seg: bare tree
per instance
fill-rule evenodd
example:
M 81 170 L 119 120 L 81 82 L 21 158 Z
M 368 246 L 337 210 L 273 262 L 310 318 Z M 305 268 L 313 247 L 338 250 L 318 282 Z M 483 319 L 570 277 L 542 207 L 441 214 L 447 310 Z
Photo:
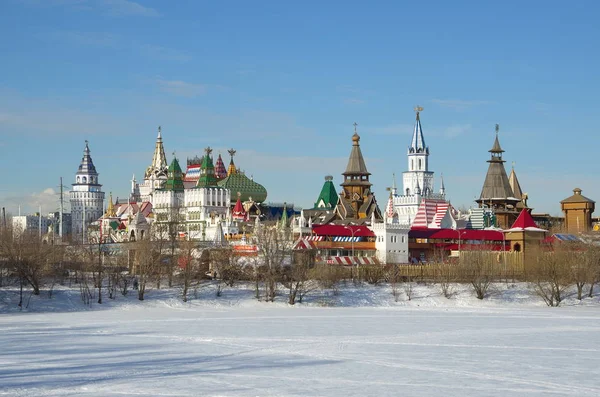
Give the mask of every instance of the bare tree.
M 409 275 L 403 284 L 403 288 L 408 300 L 412 300 L 412 298 L 414 290 L 414 282 L 412 276 Z
M 210 250 L 210 266 L 216 282 L 217 288 L 216 296 L 221 296 L 222 291 L 225 286 L 229 287 L 233 287 L 237 282 L 243 278 L 243 270 L 240 261 L 240 257 L 229 247 L 224 247 L 220 248 L 214 248 Z
M 310 273 L 310 269 L 314 268 L 316 253 L 312 248 L 311 250 L 294 251 L 292 265 L 284 268 L 282 283 L 288 290 L 288 302 L 290 305 L 294 305 L 297 299 L 301 303 L 304 297 L 309 290 Z
M 553 251 L 540 251 L 530 265 L 529 276 L 531 285 L 535 293 L 542 298 L 547 305 L 552 307 L 559 306 L 563 299 L 563 294 L 570 284 L 572 279 L 570 269 L 572 258 L 572 252 L 562 244 L 559 246 L 555 246 Z
M 593 291 L 594 287 L 600 280 L 600 247 L 596 245 L 592 244 L 588 244 L 585 251 L 585 259 L 587 264 L 588 270 L 588 280 L 589 288 L 588 297 L 593 297 Z
M 137 286 L 138 299 L 141 300 L 145 299 L 146 290 L 153 277 L 160 277 L 160 269 L 161 259 L 160 251 L 154 249 L 154 241 L 149 239 L 144 239 L 130 243 L 130 255 L 134 256 L 132 272 L 135 276 L 134 287 Z
M 390 284 L 395 301 L 398 302 L 400 295 L 399 283 L 400 279 L 400 275 L 398 265 L 393 264 L 389 266 L 386 272 L 386 278 Z
M 20 296 L 21 296 L 19 306 L 23 304 L 22 294 L 23 286 L 27 285 L 31 286 L 34 295 L 39 295 L 45 268 L 45 264 L 42 260 L 42 242 L 35 234 L 14 229 L 8 225 L 0 231 L 0 254 L 6 262 L 8 268 L 18 277 L 21 291 Z
M 444 297 L 449 298 L 452 296 L 453 292 L 452 287 L 454 280 L 454 273 L 455 269 L 453 264 L 448 263 L 438 263 L 435 270 L 436 280 L 439 286 L 441 292 Z
M 265 296 L 267 301 L 273 302 L 275 298 L 277 290 L 277 286 L 280 279 L 283 267 L 290 262 L 293 242 L 282 230 L 276 227 L 266 226 L 260 226 L 254 232 L 254 238 L 258 247 L 260 259 L 262 263 L 259 269 L 265 284 Z
M 459 266 L 460 277 L 470 283 L 478 299 L 484 299 L 493 280 L 494 272 L 493 270 L 494 262 L 489 252 L 481 250 L 482 251 L 470 251 L 467 255 L 463 255 L 462 263 Z

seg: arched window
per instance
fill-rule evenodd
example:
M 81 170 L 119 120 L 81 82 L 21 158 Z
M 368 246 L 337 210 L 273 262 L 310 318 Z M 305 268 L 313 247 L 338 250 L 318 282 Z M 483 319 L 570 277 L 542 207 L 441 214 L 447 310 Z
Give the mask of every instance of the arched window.
M 414 160 L 411 159 L 411 170 L 415 169 L 414 168 Z
M 83 184 L 84 183 L 87 183 L 87 178 L 84 176 L 82 179 Z
M 419 170 L 422 169 L 422 161 L 420 158 L 418 161 Z
M 410 190 L 408 187 L 406 190 L 406 195 L 409 196 L 410 194 Z
M 80 183 L 80 178 L 81 177 L 77 176 L 77 183 Z
M 520 252 L 521 250 L 521 245 L 519 243 L 515 243 L 513 248 L 515 252 Z

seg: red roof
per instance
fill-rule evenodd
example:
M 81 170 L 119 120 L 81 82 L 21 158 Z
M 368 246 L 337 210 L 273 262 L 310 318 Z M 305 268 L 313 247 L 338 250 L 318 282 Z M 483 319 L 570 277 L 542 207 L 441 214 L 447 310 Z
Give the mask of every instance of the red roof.
M 238 197 L 238 198 L 232 212 L 233 219 L 239 220 L 243 220 L 245 218 L 246 214 L 246 213 L 241 202 L 241 200 L 239 196 Z
M 347 226 L 341 225 L 328 224 L 324 225 L 317 225 L 313 226 L 313 232 L 318 235 L 330 236 L 367 237 L 373 237 L 375 236 L 374 232 L 370 230 L 367 226 L 361 226 L 351 225 Z
M 534 228 L 538 228 L 538 227 L 527 209 L 523 209 L 511 227 L 511 229 L 518 228 L 524 229 L 530 227 Z
M 453 229 L 438 229 L 416 228 L 412 228 L 409 232 L 409 238 L 423 238 L 432 239 L 455 240 L 459 240 L 459 232 L 460 234 L 460 239 L 464 241 L 470 240 L 481 241 L 502 241 L 504 236 L 503 232 L 495 230 Z

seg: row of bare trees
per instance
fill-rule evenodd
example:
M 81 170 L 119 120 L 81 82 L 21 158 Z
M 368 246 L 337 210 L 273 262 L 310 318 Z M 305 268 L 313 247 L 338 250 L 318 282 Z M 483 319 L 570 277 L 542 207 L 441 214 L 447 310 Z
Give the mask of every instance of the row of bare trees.
M 241 257 L 229 246 L 214 247 L 204 246 L 197 242 L 179 240 L 176 226 L 167 222 L 156 226 L 146 239 L 121 245 L 121 250 L 108 250 L 111 245 L 100 242 L 84 245 L 67 246 L 47 244 L 37 236 L 25 233 L 15 233 L 9 228 L 0 228 L 0 286 L 12 283 L 19 286 L 19 306 L 27 305 L 25 294 L 39 295 L 43 287 L 51 293 L 56 283 L 74 283 L 79 285 L 82 301 L 87 304 L 103 302 L 103 298 L 116 299 L 119 294 L 126 295 L 133 289 L 139 300 L 144 300 L 148 289 L 159 289 L 165 285 L 180 288 L 182 301 L 187 301 L 191 291 L 196 291 L 204 284 L 215 284 L 217 297 L 228 287 L 232 287 L 241 280 L 254 282 L 256 299 L 272 302 L 282 293 L 290 304 L 301 302 L 307 294 L 317 288 L 327 288 L 337 292 L 341 283 L 349 280 L 374 284 L 389 283 L 397 300 L 401 290 L 411 300 L 415 281 L 432 282 L 439 286 L 442 295 L 449 298 L 453 295 L 453 286 L 457 283 L 469 283 L 478 299 L 486 297 L 493 282 L 508 280 L 505 263 L 500 258 L 483 251 L 463 255 L 459 263 L 440 263 L 427 265 L 427 274 L 423 273 L 424 266 L 366 266 L 347 268 L 316 264 L 314 250 L 293 251 L 289 231 L 276 227 L 260 226 L 254 231 L 253 238 L 259 254 L 253 257 Z M 525 272 L 519 276 L 550 306 L 558 306 L 564 299 L 566 289 L 575 286 L 579 300 L 586 294 L 592 297 L 595 286 L 600 280 L 600 246 L 564 243 L 549 249 L 530 250 L 526 256 Z

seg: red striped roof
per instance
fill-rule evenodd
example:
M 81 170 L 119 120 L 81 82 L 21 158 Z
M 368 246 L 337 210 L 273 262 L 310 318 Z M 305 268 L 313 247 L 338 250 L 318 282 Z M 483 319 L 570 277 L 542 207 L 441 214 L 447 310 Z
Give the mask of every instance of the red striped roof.
M 358 237 L 374 237 L 375 233 L 366 226 L 349 225 L 347 226 L 341 225 L 328 224 L 324 225 L 317 225 L 313 226 L 313 232 L 318 235 L 329 236 L 346 236 L 351 237 L 353 236 Z

